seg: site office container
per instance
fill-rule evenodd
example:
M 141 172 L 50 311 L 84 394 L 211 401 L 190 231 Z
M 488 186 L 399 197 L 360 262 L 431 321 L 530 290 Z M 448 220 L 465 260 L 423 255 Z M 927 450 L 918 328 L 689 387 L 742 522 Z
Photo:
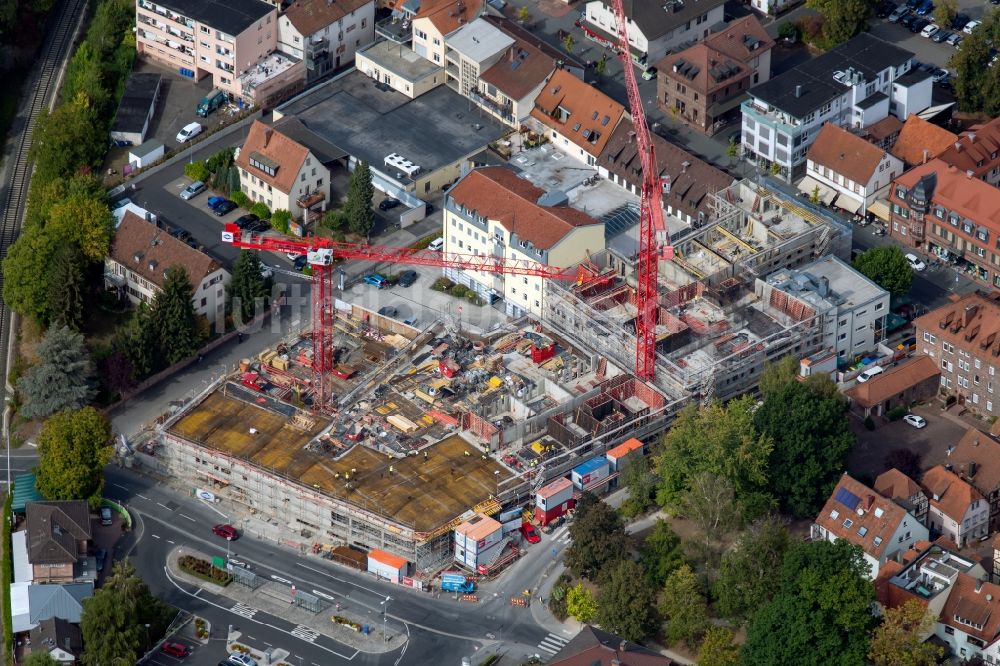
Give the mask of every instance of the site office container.
M 571 479 L 573 484 L 576 488 L 581 490 L 598 485 L 600 481 L 607 478 L 610 473 L 610 464 L 606 457 L 598 457 L 587 461 L 578 466 L 571 471 Z
M 535 501 L 535 519 L 543 526 L 563 515 L 575 505 L 573 497 L 573 484 L 568 478 L 559 478 L 542 487 L 536 494 Z

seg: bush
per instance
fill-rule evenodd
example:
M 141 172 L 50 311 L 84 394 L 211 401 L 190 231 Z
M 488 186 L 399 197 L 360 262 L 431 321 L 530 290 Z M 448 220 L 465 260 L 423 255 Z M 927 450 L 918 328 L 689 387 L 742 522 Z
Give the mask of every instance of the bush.
M 325 212 L 321 221 L 322 226 L 334 231 L 344 232 L 348 230 L 349 226 L 349 219 L 346 213 L 341 209 L 333 209 Z
M 449 279 L 445 277 L 438 278 L 433 284 L 431 289 L 442 292 L 448 292 L 455 284 Z
M 225 586 L 232 582 L 233 578 L 232 574 L 213 565 L 208 561 L 188 555 L 184 555 L 179 558 L 178 565 L 181 570 L 189 574 L 221 586 Z
M 256 215 L 261 219 L 271 219 L 272 214 L 267 205 L 259 201 L 252 204 L 249 210 L 252 214 Z
M 867 430 L 872 431 L 875 429 L 875 424 L 871 416 L 867 416 L 864 421 L 864 425 Z
M 439 237 L 440 237 L 441 233 L 435 232 L 420 239 L 414 243 L 409 247 L 412 249 L 419 250 L 426 249 L 432 241 Z
M 454 296 L 460 298 L 464 297 L 469 292 L 468 288 L 460 284 L 456 284 L 451 287 L 450 293 Z
M 200 161 L 191 162 L 184 165 L 184 173 L 186 177 L 194 181 L 208 182 L 210 175 L 210 173 L 204 160 L 198 160 Z
M 909 409 L 905 406 L 899 405 L 887 411 L 886 416 L 890 421 L 896 421 L 900 419 L 904 416 L 909 413 Z
M 240 190 L 236 190 L 231 193 L 230 199 L 238 206 L 245 209 L 250 205 L 250 201 L 248 196 Z
M 485 300 L 472 290 L 469 290 L 465 296 L 466 300 L 472 304 L 477 306 L 481 306 L 485 305 Z
M 286 210 L 280 209 L 273 212 L 270 219 L 272 227 L 273 228 L 281 233 L 287 234 L 289 232 L 291 217 L 291 213 Z

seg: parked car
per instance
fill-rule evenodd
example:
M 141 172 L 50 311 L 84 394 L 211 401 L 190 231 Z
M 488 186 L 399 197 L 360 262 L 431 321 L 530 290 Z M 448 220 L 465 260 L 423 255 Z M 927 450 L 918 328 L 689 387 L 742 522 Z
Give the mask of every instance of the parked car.
M 926 38 L 930 38 L 934 36 L 939 30 L 938 26 L 937 26 L 932 23 L 928 23 L 921 31 L 920 35 Z
M 367 275 L 363 278 L 364 283 L 374 286 L 378 289 L 383 289 L 389 286 L 387 280 L 382 276 L 378 274 L 371 274 Z
M 95 552 L 95 565 L 97 572 L 103 571 L 106 561 L 107 553 L 106 549 L 102 548 L 98 548 Z
M 906 414 L 902 420 L 908 424 L 918 429 L 924 428 L 927 424 L 925 419 L 918 415 L 912 414 Z
M 926 264 L 912 253 L 908 253 L 904 256 L 906 260 L 912 269 L 919 272 L 926 269 Z
M 397 316 L 398 312 L 396 308 L 391 306 L 384 306 L 378 310 L 378 314 L 390 318 L 394 318 Z
M 909 14 L 909 9 L 905 6 L 901 5 L 894 10 L 888 17 L 888 21 L 893 23 L 897 23 L 902 19 Z
M 540 536 L 532 524 L 528 522 L 523 522 L 520 530 L 528 544 L 535 544 L 540 542 L 541 540 Z
M 213 210 L 215 215 L 221 217 L 236 209 L 237 207 L 235 203 L 229 200 L 224 200 L 224 201 L 216 205 Z
M 933 13 L 935 6 L 932 0 L 925 0 L 915 10 L 918 15 L 923 16 Z
M 226 200 L 226 198 L 221 196 L 209 196 L 206 203 L 209 208 L 214 209 L 218 205 Z
M 981 22 L 976 20 L 972 20 L 967 23 L 962 29 L 963 33 L 968 34 L 972 34 L 973 30 L 981 24 Z
M 864 383 L 884 372 L 884 368 L 881 366 L 872 366 L 865 370 L 857 376 L 856 382 L 860 383 Z
M 656 78 L 658 71 L 656 67 L 648 67 L 642 74 L 642 79 L 647 80 L 652 80 Z
M 915 9 L 921 5 L 924 0 L 906 0 L 905 6 L 909 9 Z
M 253 570 L 253 566 L 249 563 L 233 558 L 227 559 L 227 564 L 231 567 L 237 567 L 251 571 Z
M 952 46 L 957 48 L 963 39 L 961 34 L 954 32 L 946 39 L 946 43 Z
M 397 199 L 390 197 L 382 200 L 378 205 L 379 210 L 383 211 L 387 211 L 399 206 L 402 203 Z
M 293 265 L 295 270 L 301 273 L 308 264 L 308 260 L 306 255 L 300 255 L 294 258 Z
M 200 123 L 196 122 L 192 122 L 183 127 L 178 133 L 175 138 L 178 143 L 185 143 L 202 132 L 204 129 Z
M 246 228 L 259 220 L 257 215 L 249 213 L 242 216 L 235 220 L 235 224 L 241 229 L 246 229 Z
M 417 273 L 413 270 L 408 270 L 401 272 L 397 280 L 397 284 L 402 287 L 409 287 L 416 281 L 417 277 Z
M 895 3 L 890 0 L 884 0 L 879 3 L 876 9 L 876 16 L 880 18 L 885 18 L 891 15 L 892 12 L 896 10 L 897 7 Z
M 933 83 L 943 84 L 947 83 L 950 76 L 950 72 L 945 69 L 939 69 L 934 73 L 933 78 Z
M 99 511 L 101 526 L 108 526 L 112 525 L 113 521 L 113 514 L 111 508 L 106 506 L 102 506 Z
M 189 200 L 206 190 L 206 186 L 204 182 L 200 181 L 194 181 L 186 188 L 181 192 L 180 197 L 184 200 Z
M 257 663 L 251 656 L 240 653 L 231 653 L 228 658 L 230 663 L 236 666 L 257 666 Z
M 919 17 L 912 13 L 908 13 L 899 20 L 899 25 L 900 25 L 908 29 L 912 26 L 913 23 L 917 21 Z
M 273 277 L 273 270 L 269 267 L 265 265 L 261 264 L 260 269 L 261 278 L 265 280 Z
M 189 655 L 191 651 L 186 645 L 176 642 L 164 642 L 161 646 L 161 651 L 170 656 L 178 658 L 183 658 Z
M 230 540 L 236 540 L 238 537 L 238 532 L 232 525 L 226 524 L 217 524 L 212 529 L 213 533 L 218 536 Z
M 246 229 L 251 232 L 260 233 L 264 232 L 270 229 L 271 225 L 269 221 L 259 219 L 254 222 L 248 225 Z
M 936 43 L 942 43 L 947 41 L 947 40 L 952 34 L 950 31 L 941 29 L 935 33 L 931 36 L 931 40 Z
M 950 27 L 955 30 L 960 30 L 966 26 L 969 23 L 971 19 L 967 14 L 963 13 L 958 13 L 952 20 Z
M 921 33 L 926 26 L 930 25 L 929 19 L 923 18 L 918 16 L 914 22 L 910 24 L 909 28 L 912 33 Z
M 435 251 L 439 251 L 443 250 L 444 240 L 441 236 L 429 242 L 428 249 Z

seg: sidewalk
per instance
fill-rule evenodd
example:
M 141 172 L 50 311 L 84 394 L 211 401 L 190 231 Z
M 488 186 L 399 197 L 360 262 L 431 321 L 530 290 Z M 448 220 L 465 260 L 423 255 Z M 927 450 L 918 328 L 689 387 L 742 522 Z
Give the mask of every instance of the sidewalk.
M 405 634 L 388 631 L 388 642 L 383 640 L 382 628 L 376 617 L 366 614 L 362 615 L 348 607 L 349 603 L 337 608 L 334 602 L 315 613 L 286 601 L 290 599 L 287 586 L 269 581 L 254 590 L 234 582 L 224 588 L 180 571 L 176 561 L 181 554 L 190 555 L 211 561 L 212 557 L 190 547 L 176 547 L 169 552 L 166 564 L 169 574 L 177 580 L 200 587 L 211 593 L 308 628 L 339 642 L 366 653 L 379 654 L 396 650 L 406 642 Z M 331 616 L 338 616 L 360 625 L 369 625 L 371 632 L 367 635 L 331 621 Z

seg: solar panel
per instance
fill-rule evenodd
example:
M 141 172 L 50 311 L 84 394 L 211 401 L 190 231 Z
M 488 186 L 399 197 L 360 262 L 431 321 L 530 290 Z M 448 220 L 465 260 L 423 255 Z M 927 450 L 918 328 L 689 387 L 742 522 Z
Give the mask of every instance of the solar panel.
M 856 509 L 860 502 L 860 498 L 845 488 L 839 488 L 835 496 L 836 501 L 837 501 L 848 508 L 852 511 Z

